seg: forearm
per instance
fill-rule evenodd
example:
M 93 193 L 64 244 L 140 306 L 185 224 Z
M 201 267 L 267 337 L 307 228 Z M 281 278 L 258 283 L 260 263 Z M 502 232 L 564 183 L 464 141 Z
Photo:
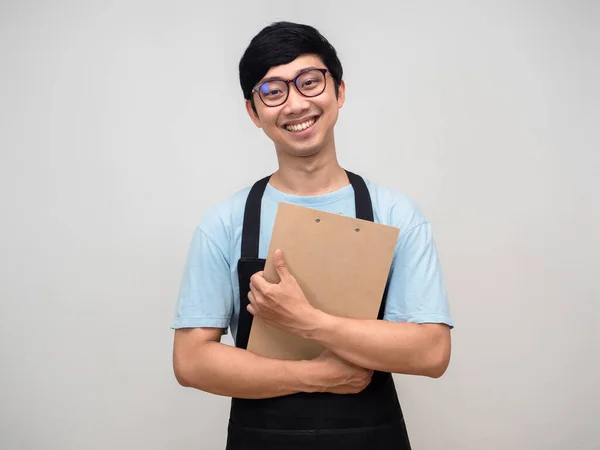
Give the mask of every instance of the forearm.
M 281 396 L 300 392 L 312 392 L 319 389 L 311 384 L 310 368 L 310 361 L 288 361 L 265 358 L 254 354 L 248 351 L 217 342 L 204 342 L 192 349 L 189 354 L 185 355 L 185 361 L 180 363 L 178 379 L 181 384 L 218 395 L 241 398 L 251 398 L 255 399 Z
M 319 312 L 315 318 L 316 327 L 304 337 L 314 340 L 350 362 L 365 368 L 387 372 L 440 377 L 447 368 L 450 356 L 450 337 L 449 328 L 440 324 L 426 324 L 402 323 L 379 320 L 360 320 L 338 317 Z

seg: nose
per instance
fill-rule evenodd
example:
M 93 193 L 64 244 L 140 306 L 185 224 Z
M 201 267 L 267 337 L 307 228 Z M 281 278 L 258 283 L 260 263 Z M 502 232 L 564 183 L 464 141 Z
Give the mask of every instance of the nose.
M 287 101 L 285 102 L 284 109 L 284 114 L 289 115 L 297 115 L 302 113 L 306 111 L 310 108 L 310 103 L 308 100 L 308 98 L 300 94 L 295 87 L 290 85 L 289 88 L 290 90 Z

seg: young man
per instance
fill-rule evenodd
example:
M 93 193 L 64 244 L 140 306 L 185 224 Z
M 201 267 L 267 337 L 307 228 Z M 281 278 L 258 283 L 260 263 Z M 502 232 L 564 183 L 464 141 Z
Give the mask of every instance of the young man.
M 227 444 L 227 450 L 256 449 L 409 449 L 410 445 L 391 373 L 440 377 L 448 366 L 450 355 L 450 319 L 443 278 L 429 222 L 415 204 L 401 193 L 391 191 L 340 167 L 336 157 L 334 127 L 345 98 L 345 85 L 336 51 L 319 32 L 310 26 L 281 22 L 264 28 L 250 43 L 239 64 L 240 78 L 249 117 L 274 143 L 279 170 L 210 209 L 194 232 L 174 321 L 174 371 L 181 385 L 232 398 Z M 262 275 L 278 203 L 282 201 L 399 227 L 400 232 L 379 320 L 357 320 L 331 316 L 312 307 L 286 266 L 284 253 L 277 251 L 274 257 L 281 283 L 269 284 Z M 245 350 L 253 316 L 259 316 L 272 325 L 320 343 L 327 349 L 313 361 L 287 361 L 263 358 Z M 236 344 L 235 348 L 219 342 L 229 326 Z

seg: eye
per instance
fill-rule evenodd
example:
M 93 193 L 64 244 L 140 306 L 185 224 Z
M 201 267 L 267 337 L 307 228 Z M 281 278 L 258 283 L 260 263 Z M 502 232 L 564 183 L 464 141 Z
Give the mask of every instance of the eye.
M 322 88 L 324 84 L 324 76 L 322 72 L 318 70 L 308 70 L 300 75 L 298 78 L 297 83 L 298 88 L 303 92 L 305 92 L 310 95 L 313 95 L 314 92 L 319 92 Z
M 311 78 L 312 79 L 307 79 L 302 81 L 301 89 L 305 89 L 309 90 L 315 88 L 320 85 L 322 84 L 322 80 Z
M 276 80 L 274 81 L 267 82 L 261 85 L 260 90 L 261 96 L 264 98 L 270 98 L 279 97 L 285 95 L 285 91 L 284 90 L 285 86 L 279 81 Z

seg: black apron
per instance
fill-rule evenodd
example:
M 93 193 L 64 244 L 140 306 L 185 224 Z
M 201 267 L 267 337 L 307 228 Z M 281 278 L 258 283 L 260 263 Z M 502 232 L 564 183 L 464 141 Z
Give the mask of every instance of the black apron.
M 332 449 L 355 450 L 410 450 L 410 444 L 392 376 L 388 373 L 375 371 L 371 383 L 358 394 L 302 393 L 264 399 L 250 399 L 232 398 L 226 450 L 328 450 Z M 241 256 L 238 265 L 240 308 L 236 347 L 246 349 L 253 317 L 247 310 L 250 278 L 254 273 L 264 270 L 265 260 L 258 258 L 262 197 L 270 176 L 255 183 L 251 189 L 246 203 L 242 233 Z M 371 200 L 365 181 L 359 176 L 346 171 L 354 190 L 357 219 L 374 220 Z M 382 320 L 387 292 L 386 288 L 378 318 Z

